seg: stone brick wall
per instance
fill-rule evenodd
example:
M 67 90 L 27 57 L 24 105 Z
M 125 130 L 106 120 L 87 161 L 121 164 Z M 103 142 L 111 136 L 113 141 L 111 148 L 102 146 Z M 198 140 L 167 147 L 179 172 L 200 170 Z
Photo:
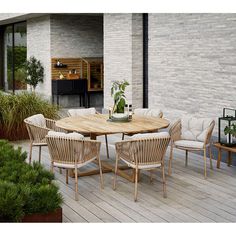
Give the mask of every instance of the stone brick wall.
M 44 83 L 41 83 L 37 86 L 36 91 L 45 95 L 49 98 L 51 97 L 51 60 L 50 39 L 51 41 L 50 32 L 50 15 L 31 19 L 27 20 L 27 59 L 31 56 L 35 56 L 37 59 L 41 61 L 44 67 L 45 76 L 44 81 Z
M 67 15 L 63 14 L 61 15 L 51 15 L 51 58 L 64 58 L 95 57 L 103 57 L 103 14 L 89 15 Z M 79 102 L 79 96 L 61 96 L 60 101 L 60 105 L 67 107 L 78 107 Z M 102 94 L 93 94 L 90 98 L 90 105 L 95 107 L 99 106 L 99 107 L 103 106 L 103 98 Z
M 66 57 L 76 58 L 81 57 L 103 57 L 103 14 L 97 15 L 51 15 L 51 56 L 56 58 L 57 57 L 61 58 Z
M 184 114 L 193 114 L 203 116 L 216 118 L 222 114 L 222 107 L 236 107 L 236 97 L 235 93 L 236 89 L 236 59 L 235 55 L 236 47 L 236 14 L 149 14 L 149 107 L 160 107 L 164 110 L 164 115 L 172 120 Z
M 104 87 L 104 107 L 106 108 L 113 105 L 113 100 L 111 97 L 110 92 L 112 81 L 126 79 L 130 84 L 127 88 L 126 92 L 126 96 L 129 103 L 132 103 L 134 107 L 138 107 L 142 106 L 142 14 L 104 14 L 104 76 L 105 80 Z
M 65 57 L 69 58 L 88 57 L 103 57 L 103 15 L 62 15 L 49 15 L 28 20 L 27 21 L 27 56 L 29 57 L 33 55 L 43 63 L 45 70 L 45 78 L 44 83 L 39 85 L 37 88 L 38 91 L 46 95 L 50 98 L 51 96 L 51 59 L 56 57 L 61 58 Z M 72 107 L 76 106 L 80 103 L 79 96 L 61 96 L 60 101 L 60 105 L 68 107 Z M 94 99 L 97 96 L 91 95 L 91 106 L 103 106 L 103 96 L 99 95 Z

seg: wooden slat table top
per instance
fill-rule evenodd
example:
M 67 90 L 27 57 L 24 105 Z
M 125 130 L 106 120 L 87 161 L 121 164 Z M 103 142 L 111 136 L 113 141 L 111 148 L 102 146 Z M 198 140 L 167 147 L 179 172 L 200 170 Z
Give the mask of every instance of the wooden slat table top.
M 134 114 L 132 121 L 123 123 L 119 122 L 111 122 L 107 121 L 108 119 L 108 114 L 104 115 L 105 114 L 96 114 L 94 115 L 89 115 L 77 117 L 67 117 L 60 120 L 56 121 L 56 126 L 64 129 L 70 131 L 75 131 L 86 134 L 104 134 L 127 133 L 151 132 L 159 129 L 168 127 L 169 123 L 166 119 L 160 118 L 149 117 L 135 116 Z
M 219 143 L 215 143 L 213 144 L 216 148 L 220 148 L 227 151 L 234 152 L 236 153 L 236 146 L 232 147 L 226 146 Z

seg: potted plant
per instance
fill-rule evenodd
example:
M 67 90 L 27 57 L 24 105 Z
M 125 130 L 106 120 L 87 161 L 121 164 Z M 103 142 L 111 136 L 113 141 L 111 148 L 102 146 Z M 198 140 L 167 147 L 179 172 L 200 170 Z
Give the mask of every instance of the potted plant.
M 225 127 L 224 130 L 224 134 L 227 135 L 227 144 L 230 145 L 236 145 L 236 141 L 233 140 L 232 137 L 235 138 L 236 138 L 236 123 L 234 123 L 230 125 Z
M 62 209 L 61 207 L 63 200 L 58 187 L 54 182 L 54 175 L 50 172 L 44 169 L 42 165 L 34 162 L 32 166 L 26 163 L 25 160 L 27 156 L 26 152 L 22 153 L 20 148 L 16 149 L 6 141 L 0 139 L 0 222 L 62 222 Z
M 26 73 L 26 77 L 25 82 L 30 85 L 33 90 L 34 91 L 39 82 L 43 83 L 44 79 L 44 69 L 40 61 L 38 60 L 34 57 L 30 57 L 30 59 L 26 61 L 25 67 Z
M 10 94 L 6 94 L 0 91 L 0 139 L 2 138 L 7 139 L 11 141 L 23 139 L 28 139 L 28 133 L 26 127 L 24 123 L 24 119 L 30 116 L 41 113 L 47 118 L 54 119 L 58 118 L 58 107 L 50 102 L 46 100 L 41 96 L 35 93 L 27 92 L 23 92 L 15 94 L 16 95 Z
M 113 97 L 114 101 L 114 103 L 112 111 L 113 115 L 115 113 L 124 113 L 124 109 L 126 102 L 126 100 L 125 91 L 126 87 L 130 84 L 125 80 L 121 81 L 115 81 L 112 83 L 111 92 L 111 96 Z

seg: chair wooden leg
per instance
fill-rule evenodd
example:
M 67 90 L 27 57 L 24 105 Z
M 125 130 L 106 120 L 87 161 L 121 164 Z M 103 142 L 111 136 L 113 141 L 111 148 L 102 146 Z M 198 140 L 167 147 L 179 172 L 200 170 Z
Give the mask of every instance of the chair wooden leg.
M 137 187 L 138 183 L 138 170 L 136 166 L 135 173 L 135 183 L 134 198 L 135 203 L 137 200 L 138 186 Z
M 51 164 L 51 172 L 54 173 L 54 166 L 52 161 Z
M 102 167 L 101 162 L 99 154 L 97 158 L 99 164 L 100 178 L 100 183 L 101 189 L 104 189 L 103 176 L 102 171 Z
M 39 146 L 39 163 L 41 163 L 41 146 Z
M 153 170 L 150 170 L 150 183 L 154 182 L 153 181 Z
M 206 151 L 206 147 L 204 147 L 204 174 L 205 180 L 207 177 L 207 162 Z
M 212 150 L 210 145 L 208 148 L 210 159 L 210 168 L 213 169 L 212 158 L 213 154 L 212 156 Z
M 32 151 L 33 145 L 31 141 L 30 145 L 30 149 L 29 160 L 29 164 L 31 164 L 32 158 Z
M 109 160 L 109 151 L 108 142 L 107 135 L 105 135 L 106 149 L 107 157 Z
M 172 169 L 172 165 L 173 151 L 173 145 L 171 144 L 170 150 L 170 154 L 168 168 L 168 175 L 170 176 L 172 172 L 171 167 Z
M 75 171 L 75 199 L 77 202 L 79 198 L 78 195 L 78 171 L 76 166 Z
M 116 182 L 117 178 L 118 164 L 119 158 L 117 154 L 116 157 L 115 170 L 114 174 L 113 185 L 113 190 L 116 190 Z
M 188 150 L 185 150 L 186 154 L 185 152 L 186 155 L 185 156 L 185 165 L 187 168 L 188 164 Z
M 66 169 L 66 184 L 70 183 L 69 182 L 69 171 L 70 170 Z M 61 168 L 60 169 L 61 171 Z
M 164 164 L 162 164 L 162 168 L 161 166 L 162 170 L 162 174 L 163 184 L 163 197 L 166 198 L 167 197 L 166 186 L 165 171 Z
M 123 132 L 122 134 L 122 140 L 124 140 L 124 138 L 125 134 Z

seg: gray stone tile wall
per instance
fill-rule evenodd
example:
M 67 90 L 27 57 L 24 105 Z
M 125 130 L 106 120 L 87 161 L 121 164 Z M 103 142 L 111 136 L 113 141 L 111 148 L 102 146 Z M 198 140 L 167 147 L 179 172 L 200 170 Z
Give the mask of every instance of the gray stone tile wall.
M 111 96 L 110 92 L 112 81 L 117 80 L 127 80 L 130 84 L 127 88 L 126 95 L 128 103 L 132 103 L 134 107 L 138 107 L 142 106 L 142 14 L 104 14 L 104 75 L 105 80 L 104 87 L 104 107 L 107 108 L 113 105 L 113 100 Z
M 51 98 L 51 58 L 50 39 L 51 41 L 50 32 L 50 16 L 48 15 L 49 16 L 37 17 L 39 18 L 34 18 L 27 20 L 27 59 L 31 56 L 35 56 L 37 59 L 41 61 L 44 68 L 45 75 L 44 82 L 39 84 L 36 89 L 36 91 L 43 94 L 49 98 Z
M 235 55 L 236 49 L 236 14 L 149 14 L 149 107 L 160 107 L 164 110 L 164 115 L 173 120 L 185 114 L 192 114 L 197 116 L 210 117 L 216 118 L 222 114 L 223 107 L 231 107 L 236 108 L 236 59 Z
M 99 15 L 51 15 L 51 55 L 53 58 L 60 57 L 74 58 L 83 57 L 103 57 L 103 15 L 101 14 Z

